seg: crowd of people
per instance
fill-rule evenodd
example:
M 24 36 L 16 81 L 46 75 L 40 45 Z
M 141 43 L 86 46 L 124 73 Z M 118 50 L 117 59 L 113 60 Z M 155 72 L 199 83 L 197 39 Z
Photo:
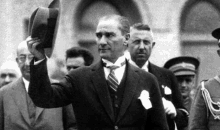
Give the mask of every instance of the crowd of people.
M 202 81 L 196 86 L 197 71 L 199 67 L 200 62 L 197 58 L 189 56 L 183 56 L 175 57 L 167 61 L 162 68 L 149 61 L 153 48 L 157 45 L 155 41 L 153 32 L 150 26 L 144 23 L 137 23 L 130 25 L 126 17 L 118 15 L 108 15 L 99 19 L 95 34 L 99 54 L 101 58 L 97 63 L 94 63 L 94 58 L 91 52 L 85 48 L 81 47 L 73 47 L 66 50 L 66 57 L 65 62 L 66 70 L 61 79 L 55 81 L 48 73 L 50 67 L 47 63 L 49 59 L 44 49 L 46 42 L 40 37 L 34 37 L 30 36 L 19 44 L 16 51 L 17 55 L 15 61 L 8 61 L 2 64 L 0 68 L 0 129 L 3 130 L 100 130 L 218 130 L 220 117 L 219 92 L 220 80 L 219 76 Z M 219 41 L 220 37 L 220 29 L 217 29 L 212 32 L 213 37 Z M 56 76 L 62 74 L 56 72 Z M 220 56 L 220 49 L 218 53 Z

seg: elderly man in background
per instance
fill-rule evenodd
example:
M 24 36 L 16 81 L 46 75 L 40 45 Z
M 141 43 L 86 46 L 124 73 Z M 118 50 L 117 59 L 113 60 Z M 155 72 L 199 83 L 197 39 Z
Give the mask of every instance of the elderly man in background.
M 48 109 L 40 108 L 35 106 L 28 94 L 29 83 L 30 77 L 30 62 L 34 57 L 29 51 L 27 47 L 27 42 L 23 41 L 18 45 L 17 52 L 17 56 L 16 60 L 19 67 L 21 71 L 22 75 L 19 79 L 5 86 L 0 89 L 0 130 L 73 130 L 76 126 L 75 124 L 72 106 L 71 105 L 63 107 L 64 108 Z
M 19 68 L 16 62 L 14 61 L 7 61 L 3 63 L 0 68 L 0 88 L 5 85 L 17 79 L 21 76 L 21 73 Z

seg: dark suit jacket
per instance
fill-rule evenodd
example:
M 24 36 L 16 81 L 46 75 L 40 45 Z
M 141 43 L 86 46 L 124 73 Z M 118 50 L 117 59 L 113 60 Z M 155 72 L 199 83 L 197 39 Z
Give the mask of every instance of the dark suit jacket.
M 161 91 L 162 96 L 173 103 L 176 109 L 177 113 L 177 115 L 175 119 L 174 120 L 172 119 L 167 115 L 167 120 L 169 125 L 169 129 L 172 130 L 174 130 L 174 122 L 175 120 L 178 130 L 180 130 L 187 126 L 188 122 L 188 113 L 186 113 L 186 110 L 183 104 L 182 96 L 181 95 L 180 91 L 178 87 L 178 83 L 176 78 L 173 73 L 169 70 L 162 68 L 159 67 L 149 62 L 149 72 L 156 76 L 158 80 Z M 162 85 L 165 86 L 169 87 L 171 89 L 172 93 L 171 95 L 166 95 L 162 86 Z
M 22 78 L 19 78 L 18 80 L 10 84 L 5 86 L 0 89 L 0 130 L 65 130 L 73 130 L 74 122 L 73 111 L 72 106 L 68 106 L 63 108 L 47 109 L 37 107 L 36 110 L 36 115 L 35 119 L 36 121 L 34 125 L 32 125 L 28 114 L 27 101 L 26 95 L 27 95 L 24 84 Z
M 125 88 L 121 105 L 118 117 L 114 118 L 114 113 L 108 88 L 104 74 L 103 66 L 101 61 L 89 67 L 82 67 L 78 69 L 71 71 L 60 83 L 52 84 L 52 88 L 48 76 L 46 66 L 46 59 L 37 65 L 33 65 L 33 60 L 31 63 L 31 78 L 30 82 L 29 93 L 35 104 L 41 107 L 58 107 L 66 105 L 72 103 L 77 121 L 77 125 L 80 130 L 109 130 L 113 129 L 132 130 L 167 130 L 168 128 L 160 94 L 158 85 L 155 77 L 151 74 L 147 73 L 140 69 L 133 66 L 126 62 L 126 78 Z M 153 107 L 150 109 L 145 109 L 141 102 L 138 98 L 143 90 L 145 90 L 149 92 L 151 102 Z

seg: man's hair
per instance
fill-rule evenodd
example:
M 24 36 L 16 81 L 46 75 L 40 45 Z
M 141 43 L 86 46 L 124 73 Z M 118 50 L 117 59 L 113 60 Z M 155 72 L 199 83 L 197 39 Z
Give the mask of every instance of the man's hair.
M 136 23 L 130 27 L 133 29 L 142 30 L 151 31 L 151 29 L 149 25 L 147 24 L 140 23 Z
M 108 15 L 103 17 L 98 20 L 100 21 L 104 20 L 108 20 L 112 19 L 118 21 L 119 25 L 119 29 L 121 30 L 122 35 L 124 35 L 130 33 L 130 25 L 129 21 L 126 17 L 118 15 L 114 15 L 116 14 L 112 15 Z
M 93 55 L 86 49 L 81 47 L 73 47 L 69 49 L 66 51 L 66 60 L 69 58 L 73 58 L 77 57 L 82 56 L 85 62 L 85 66 L 88 66 L 92 64 L 94 59 Z
M 147 24 L 140 23 L 136 23 L 130 27 L 130 30 L 134 29 L 138 30 L 147 31 L 149 31 L 151 34 L 153 38 L 153 33 L 149 25 Z

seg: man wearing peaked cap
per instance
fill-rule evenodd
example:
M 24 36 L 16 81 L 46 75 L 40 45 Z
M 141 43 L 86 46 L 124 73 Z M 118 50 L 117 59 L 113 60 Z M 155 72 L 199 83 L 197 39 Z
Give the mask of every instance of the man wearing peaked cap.
M 194 91 L 193 91 L 195 87 L 195 82 L 196 72 L 199 65 L 199 60 L 193 57 L 187 56 L 179 56 L 181 57 L 176 57 L 167 61 L 164 66 L 164 68 L 166 68 L 172 71 L 176 77 L 178 81 L 179 85 L 179 88 L 181 92 L 183 98 L 184 104 L 188 111 L 190 110 L 191 102 L 192 104 L 192 99 Z

